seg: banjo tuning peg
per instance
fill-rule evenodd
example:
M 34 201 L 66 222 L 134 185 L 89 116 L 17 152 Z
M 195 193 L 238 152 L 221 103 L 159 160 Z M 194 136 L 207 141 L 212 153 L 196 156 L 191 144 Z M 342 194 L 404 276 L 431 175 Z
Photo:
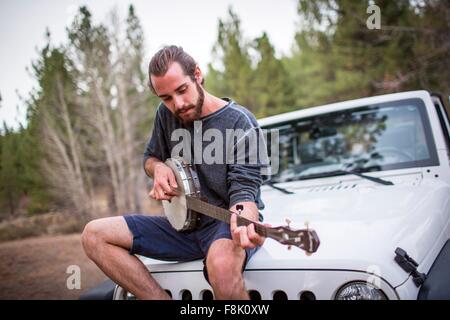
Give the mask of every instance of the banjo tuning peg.
M 287 224 L 287 225 L 290 229 L 290 224 L 292 221 L 288 218 L 285 219 L 285 220 Z

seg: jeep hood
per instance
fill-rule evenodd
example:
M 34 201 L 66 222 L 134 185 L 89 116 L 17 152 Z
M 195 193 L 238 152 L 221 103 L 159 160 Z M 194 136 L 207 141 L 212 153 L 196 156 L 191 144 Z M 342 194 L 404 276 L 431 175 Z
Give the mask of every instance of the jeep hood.
M 269 238 L 249 263 L 247 269 L 255 268 L 262 269 L 268 268 L 305 269 L 337 269 L 375 272 L 394 286 L 400 285 L 409 275 L 394 261 L 396 247 L 400 247 L 407 251 L 408 255 L 418 262 L 420 271 L 420 264 L 435 242 L 434 230 L 440 225 L 447 223 L 444 213 L 449 211 L 449 186 L 434 180 L 422 180 L 420 175 L 413 175 L 405 179 L 388 179 L 395 183 L 392 187 L 367 181 L 351 179 L 343 183 L 314 186 L 308 186 L 303 183 L 282 184 L 295 194 L 285 194 L 277 190 L 264 187 L 263 192 L 265 222 L 269 223 L 273 226 L 286 225 L 285 218 L 289 218 L 293 229 L 305 228 L 304 222 L 309 222 L 309 227 L 316 230 L 321 242 L 317 252 L 308 256 L 299 248 L 294 247 L 290 249 Z
M 442 230 L 441 225 L 448 223 L 445 213 L 450 210 L 450 186 L 439 180 L 423 179 L 421 172 L 402 176 L 388 177 L 395 185 L 388 186 L 348 176 L 337 178 L 315 179 L 310 181 L 292 182 L 277 185 L 294 192 L 294 194 L 286 194 L 267 186 L 262 187 L 262 196 L 265 206 L 263 211 L 264 223 L 269 223 L 273 226 L 286 225 L 285 219 L 290 218 L 292 229 L 304 229 L 304 222 L 309 222 L 309 227 L 316 231 L 320 239 L 320 246 L 314 254 L 307 256 L 303 250 L 294 247 L 290 249 L 274 240 L 268 238 L 262 247 L 254 255 L 247 265 L 246 270 L 284 270 L 288 269 L 319 270 L 348 270 L 367 273 L 374 273 L 387 281 L 393 287 L 399 286 L 408 278 L 408 274 L 394 261 L 396 247 L 402 247 L 419 265 L 418 270 L 425 273 L 430 266 L 422 266 L 422 262 L 435 243 L 436 230 Z M 141 257 L 153 272 L 190 271 L 200 271 L 204 268 L 201 260 L 182 263 L 172 263 Z

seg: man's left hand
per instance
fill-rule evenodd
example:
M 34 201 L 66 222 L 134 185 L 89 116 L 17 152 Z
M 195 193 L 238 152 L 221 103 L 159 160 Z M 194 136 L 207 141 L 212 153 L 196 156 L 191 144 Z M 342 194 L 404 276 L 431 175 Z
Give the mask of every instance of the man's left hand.
M 253 223 L 247 226 L 237 226 L 237 215 L 238 214 L 234 213 L 231 218 L 230 225 L 230 229 L 233 241 L 237 245 L 244 249 L 250 248 L 254 248 L 258 246 L 262 246 L 266 238 L 258 234 L 255 230 L 255 224 Z M 255 222 L 258 218 L 259 213 L 255 203 L 252 202 L 239 203 L 245 207 L 240 216 L 244 217 Z M 230 211 L 237 212 L 235 205 Z

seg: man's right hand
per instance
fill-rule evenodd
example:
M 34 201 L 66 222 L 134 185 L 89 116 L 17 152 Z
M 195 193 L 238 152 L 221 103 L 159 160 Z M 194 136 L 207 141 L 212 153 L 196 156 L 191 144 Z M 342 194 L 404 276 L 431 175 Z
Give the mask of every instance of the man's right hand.
M 150 197 L 156 200 L 170 200 L 174 196 L 180 195 L 177 184 L 175 176 L 171 168 L 164 164 L 165 163 L 160 162 L 155 164 L 153 170 L 153 178 L 154 182 L 153 187 L 149 194 Z

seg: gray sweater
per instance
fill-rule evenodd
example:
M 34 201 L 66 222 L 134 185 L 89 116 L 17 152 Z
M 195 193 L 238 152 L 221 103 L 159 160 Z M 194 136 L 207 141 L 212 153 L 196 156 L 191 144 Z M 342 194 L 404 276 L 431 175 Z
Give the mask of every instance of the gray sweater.
M 256 119 L 250 111 L 227 98 L 222 98 L 229 103 L 224 107 L 190 125 L 182 124 L 162 102 L 157 109 L 153 132 L 144 154 L 144 163 L 150 157 L 155 157 L 163 161 L 170 157 L 181 156 L 190 163 L 194 163 L 201 187 L 201 195 L 207 197 L 210 203 L 224 208 L 228 208 L 239 202 L 254 201 L 259 209 L 263 209 L 264 205 L 260 197 L 260 187 L 262 183 L 264 168 L 268 168 L 267 148 Z

